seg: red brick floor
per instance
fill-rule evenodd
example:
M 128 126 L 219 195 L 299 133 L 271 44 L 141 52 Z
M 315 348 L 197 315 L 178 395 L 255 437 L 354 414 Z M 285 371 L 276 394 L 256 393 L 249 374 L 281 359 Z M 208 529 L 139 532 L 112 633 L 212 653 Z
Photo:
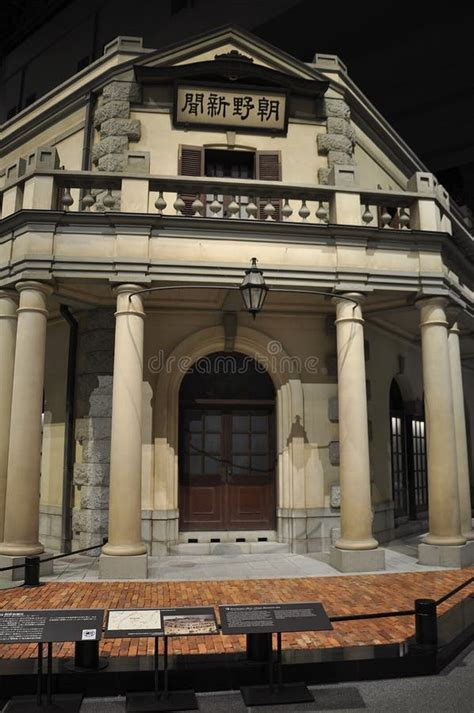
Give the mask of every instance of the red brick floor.
M 437 599 L 474 575 L 474 567 L 462 570 L 434 571 L 423 573 L 410 573 L 313 578 L 190 582 L 52 582 L 36 589 L 19 588 L 0 591 L 0 609 L 53 608 L 126 608 L 184 606 L 216 606 L 222 604 L 321 601 L 329 615 L 338 615 L 412 609 L 416 598 L 430 597 Z M 298 649 L 401 642 L 414 632 L 413 616 L 355 622 L 334 623 L 334 630 L 329 632 L 284 634 L 282 647 Z M 170 653 L 185 654 L 236 652 L 244 650 L 246 639 L 242 636 L 207 636 L 176 637 L 170 640 Z M 100 645 L 102 655 L 125 656 L 153 654 L 153 640 L 144 638 L 104 640 Z M 33 658 L 37 654 L 35 645 L 16 644 L 12 645 L 0 645 L 0 659 Z M 438 608 L 440 614 L 474 591 L 473 583 Z M 54 656 L 64 657 L 73 655 L 73 644 L 54 644 Z

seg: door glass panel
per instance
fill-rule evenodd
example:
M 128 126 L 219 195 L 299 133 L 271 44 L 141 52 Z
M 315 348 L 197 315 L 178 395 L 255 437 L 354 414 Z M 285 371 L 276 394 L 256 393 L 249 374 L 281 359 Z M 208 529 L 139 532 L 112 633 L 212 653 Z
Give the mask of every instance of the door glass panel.
M 232 420 L 232 427 L 234 433 L 248 433 L 250 426 L 250 420 L 248 415 L 233 415 Z
M 204 461 L 204 475 L 217 475 L 220 473 L 222 465 L 219 460 L 205 456 Z
M 266 453 L 268 449 L 268 439 L 266 434 L 257 434 L 253 433 L 251 437 L 251 449 L 253 454 L 261 455 Z
M 220 434 L 206 433 L 205 438 L 205 442 L 204 449 L 207 453 L 216 454 L 220 454 L 221 446 L 221 438 Z
M 252 455 L 252 470 L 261 471 L 268 471 L 268 459 L 266 455 Z
M 232 437 L 232 447 L 233 453 L 239 454 L 243 454 L 248 452 L 248 445 L 249 439 L 247 434 L 234 433 Z
M 201 475 L 202 469 L 202 456 L 189 456 L 189 471 L 191 475 Z
M 222 419 L 221 414 L 206 414 L 205 419 L 205 428 L 207 432 L 216 433 L 221 433 L 221 423 Z

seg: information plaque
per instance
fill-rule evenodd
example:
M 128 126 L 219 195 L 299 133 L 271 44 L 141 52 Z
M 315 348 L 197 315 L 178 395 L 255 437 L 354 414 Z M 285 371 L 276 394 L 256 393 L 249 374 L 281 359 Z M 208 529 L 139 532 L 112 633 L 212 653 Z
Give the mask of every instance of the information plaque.
M 218 633 L 214 610 L 212 607 L 191 607 L 193 608 L 134 609 L 124 609 L 110 610 L 108 614 L 105 633 L 105 638 L 151 637 L 162 636 L 194 635 L 213 634 Z
M 28 643 L 98 641 L 101 637 L 104 614 L 104 609 L 36 610 L 30 609 L 28 610 L 0 610 L 0 643 Z
M 219 606 L 222 630 L 223 634 L 255 634 L 329 630 L 333 628 L 329 619 L 321 603 L 317 602 L 304 602 L 302 603 L 277 604 L 235 605 L 223 605 Z

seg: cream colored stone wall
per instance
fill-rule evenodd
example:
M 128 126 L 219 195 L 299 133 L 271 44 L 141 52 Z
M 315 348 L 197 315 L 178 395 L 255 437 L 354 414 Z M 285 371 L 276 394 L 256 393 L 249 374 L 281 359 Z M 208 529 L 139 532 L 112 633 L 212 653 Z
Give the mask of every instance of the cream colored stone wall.
M 4 155 L 0 160 L 0 171 L 7 168 L 19 158 L 25 158 L 41 146 L 55 146 L 58 151 L 60 165 L 69 170 L 79 170 L 81 167 L 84 131 L 85 106 L 67 115 L 62 119 L 52 124 L 47 128 L 37 133 L 23 144 Z
M 41 505 L 61 507 L 62 495 L 64 452 L 64 440 L 66 388 L 68 353 L 68 328 L 63 321 L 58 319 L 48 325 L 46 349 L 45 376 L 45 394 L 41 478 Z
M 356 143 L 354 151 L 354 160 L 357 167 L 359 185 L 363 188 L 368 189 L 376 189 L 378 186 L 385 190 L 406 190 L 408 178 L 387 156 L 381 148 L 371 139 L 354 123 L 356 131 Z
M 318 169 L 327 166 L 327 158 L 318 155 L 317 142 L 317 134 L 327 132 L 325 127 L 314 124 L 289 121 L 288 136 L 271 136 L 246 133 L 237 133 L 235 139 L 235 149 L 275 151 L 282 151 L 282 182 L 317 184 Z M 178 153 L 180 145 L 203 146 L 209 148 L 229 149 L 226 131 L 204 131 L 171 129 L 171 118 L 168 113 L 136 111 L 131 111 L 130 117 L 141 121 L 141 141 L 133 143 L 133 150 L 150 152 L 150 170 L 151 174 L 178 175 Z

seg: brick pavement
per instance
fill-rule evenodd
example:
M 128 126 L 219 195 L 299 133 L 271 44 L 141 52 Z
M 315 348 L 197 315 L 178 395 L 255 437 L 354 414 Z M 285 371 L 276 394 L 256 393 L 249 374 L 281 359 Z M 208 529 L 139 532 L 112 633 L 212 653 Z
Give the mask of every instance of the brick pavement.
M 219 604 L 299 602 L 304 601 L 321 601 L 330 615 L 412 609 L 416 598 L 431 597 L 436 599 L 474 575 L 474 567 L 466 569 L 430 572 L 285 579 L 188 582 L 52 582 L 35 589 L 16 588 L 0 591 L 0 609 L 53 608 L 125 608 L 185 606 L 216 606 L 216 612 Z M 414 625 L 412 616 L 356 622 L 334 623 L 334 631 L 287 634 L 283 635 L 283 648 L 297 649 L 379 644 L 401 642 L 414 633 Z M 217 653 L 243 651 L 245 647 L 245 636 L 212 636 L 177 637 L 170 641 L 170 652 L 177 654 Z M 104 640 L 100 645 L 101 655 L 125 656 L 148 655 L 153 654 L 153 640 L 145 638 Z M 0 658 L 7 659 L 36 657 L 36 646 L 28 644 L 0 645 Z M 474 591 L 473 583 L 439 607 L 440 614 Z M 54 644 L 54 657 L 73 656 L 73 644 Z

